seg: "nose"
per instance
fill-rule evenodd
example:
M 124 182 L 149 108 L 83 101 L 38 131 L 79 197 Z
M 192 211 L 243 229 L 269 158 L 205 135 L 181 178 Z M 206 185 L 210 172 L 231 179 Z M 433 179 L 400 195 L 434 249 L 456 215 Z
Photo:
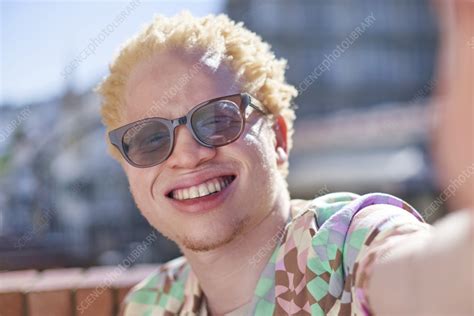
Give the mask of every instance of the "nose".
M 176 128 L 175 133 L 175 142 L 173 151 L 170 156 L 166 161 L 169 168 L 175 168 L 192 169 L 213 158 L 216 154 L 216 148 L 211 148 L 200 145 L 193 137 L 190 131 L 183 125 Z

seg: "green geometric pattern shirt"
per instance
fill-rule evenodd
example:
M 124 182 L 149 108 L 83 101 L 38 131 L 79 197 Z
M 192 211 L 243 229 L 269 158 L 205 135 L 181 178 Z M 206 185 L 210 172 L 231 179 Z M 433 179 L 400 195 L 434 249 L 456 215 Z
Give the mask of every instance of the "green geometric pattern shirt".
M 271 257 L 260 277 L 254 292 L 253 298 L 249 303 L 228 315 L 370 315 L 369 300 L 364 294 L 364 278 L 359 276 L 367 274 L 366 267 L 360 265 L 361 260 L 369 253 L 372 244 L 395 232 L 402 233 L 410 226 L 410 231 L 429 228 L 420 215 L 407 203 L 393 196 L 380 193 L 374 193 L 361 196 L 352 193 L 340 192 L 325 195 L 309 201 L 292 200 L 291 215 L 284 230 L 277 241 Z M 208 315 L 205 296 L 199 286 L 199 282 L 183 256 L 158 267 L 156 271 L 132 289 L 125 299 L 122 311 L 125 316 L 166 315 Z M 396 207 L 383 212 L 358 212 L 366 207 L 375 204 L 388 204 Z

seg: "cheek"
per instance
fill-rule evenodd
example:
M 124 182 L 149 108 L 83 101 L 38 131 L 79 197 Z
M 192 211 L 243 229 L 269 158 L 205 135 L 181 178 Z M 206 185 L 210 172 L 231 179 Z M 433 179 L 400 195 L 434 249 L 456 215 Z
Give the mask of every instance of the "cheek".
M 272 144 L 273 144 L 272 139 L 273 135 L 266 124 L 256 123 L 244 132 L 242 136 L 235 144 L 233 151 L 236 159 L 240 161 L 244 166 L 248 177 L 260 185 L 267 187 L 277 172 L 276 156 Z
M 255 157 L 256 161 L 260 163 L 265 168 L 269 168 L 275 160 L 275 153 L 272 145 L 273 143 L 272 139 L 273 135 L 269 128 L 264 120 L 259 120 L 258 122 L 245 129 L 243 136 L 241 139 L 243 144 L 248 151 L 252 151 Z
M 241 163 L 245 165 L 246 173 L 243 179 L 242 196 L 246 196 L 245 201 L 240 202 L 251 208 L 253 213 L 265 216 L 265 210 L 270 210 L 275 201 L 278 190 L 280 173 L 279 174 L 277 163 L 272 137 L 274 137 L 273 131 L 265 124 L 255 124 L 238 142 Z
M 154 172 L 151 170 L 154 168 L 141 169 L 130 167 L 128 167 L 125 169 L 130 187 L 130 190 L 138 207 L 139 207 L 141 211 L 145 213 L 149 208 L 145 206 L 147 206 L 152 197 L 151 194 L 151 184 L 153 180 L 153 176 Z

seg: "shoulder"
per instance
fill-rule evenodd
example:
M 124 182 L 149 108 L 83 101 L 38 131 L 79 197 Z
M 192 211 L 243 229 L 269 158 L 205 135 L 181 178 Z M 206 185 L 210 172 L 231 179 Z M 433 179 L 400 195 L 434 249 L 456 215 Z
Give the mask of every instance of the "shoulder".
M 408 203 L 392 195 L 383 193 L 371 193 L 363 195 L 359 195 L 348 192 L 337 192 L 318 197 L 311 201 L 309 208 L 315 213 L 317 225 L 322 226 L 328 222 L 333 222 L 336 220 L 344 222 L 351 222 L 352 218 L 361 211 L 367 208 L 374 210 L 375 209 L 382 211 L 382 217 L 385 209 L 385 215 L 396 213 L 407 215 L 408 214 L 420 221 L 423 221 L 422 216 Z
M 313 211 L 318 230 L 313 239 L 313 244 L 334 244 L 339 248 L 343 248 L 343 256 L 352 259 L 358 252 L 366 239 L 371 239 L 380 232 L 396 226 L 405 225 L 423 226 L 424 221 L 422 216 L 408 203 L 392 195 L 381 193 L 373 193 L 362 195 L 343 192 L 338 192 L 319 197 L 313 200 L 310 204 L 309 209 Z
M 298 269 L 301 274 L 305 274 L 307 282 L 306 287 L 315 300 L 322 302 L 315 309 L 321 309 L 322 313 L 327 314 L 332 313 L 334 309 L 357 310 L 357 306 L 351 304 L 356 301 L 355 290 L 355 271 L 357 260 L 361 254 L 365 254 L 372 241 L 380 232 L 390 231 L 395 227 L 406 226 L 418 227 L 425 225 L 423 219 L 417 211 L 406 202 L 391 195 L 380 193 L 373 193 L 362 195 L 345 192 L 337 192 L 318 197 L 309 201 L 300 208 L 298 215 L 294 219 L 285 240 L 284 249 L 276 264 L 290 270 L 293 274 L 298 275 Z M 299 263 L 288 265 L 291 259 Z M 299 269 L 292 267 L 305 267 Z
M 313 261 L 317 260 L 319 265 L 324 264 L 324 270 L 329 272 L 337 271 L 339 263 L 347 276 L 352 269 L 357 256 L 364 246 L 368 246 L 379 233 L 396 227 L 416 227 L 425 226 L 422 216 L 410 205 L 404 201 L 392 195 L 381 193 L 373 193 L 362 195 L 346 192 L 337 192 L 321 196 L 307 202 L 293 219 L 292 224 L 289 228 L 285 240 L 297 236 L 296 244 L 303 243 L 311 248 L 308 258 Z M 307 235 L 306 239 L 299 236 Z
M 122 315 L 129 316 L 138 315 L 142 315 L 147 312 L 154 311 L 161 308 L 163 312 L 167 311 L 167 305 L 181 305 L 184 298 L 184 290 L 185 282 L 189 268 L 185 257 L 180 257 L 158 266 L 157 270 L 133 287 L 127 295 L 122 305 Z
M 403 201 L 391 195 L 376 193 L 362 195 L 346 192 L 338 192 L 320 196 L 308 201 L 296 200 L 292 201 L 291 221 L 286 227 L 280 246 L 270 264 L 275 267 L 275 288 L 279 288 L 278 293 L 274 293 L 279 302 L 275 308 L 275 314 L 285 314 L 286 308 L 295 308 L 291 301 L 301 301 L 305 297 L 309 297 L 310 302 L 318 302 L 311 305 L 311 309 L 321 314 L 330 314 L 338 310 L 350 311 L 353 300 L 353 275 L 355 260 L 373 231 L 379 229 L 381 224 L 388 219 L 396 217 L 407 218 L 411 221 L 422 221 L 421 217 L 413 208 Z M 364 209 L 373 205 L 381 205 L 376 214 L 371 208 L 368 212 Z M 302 279 L 306 288 L 299 293 L 293 289 L 300 286 Z

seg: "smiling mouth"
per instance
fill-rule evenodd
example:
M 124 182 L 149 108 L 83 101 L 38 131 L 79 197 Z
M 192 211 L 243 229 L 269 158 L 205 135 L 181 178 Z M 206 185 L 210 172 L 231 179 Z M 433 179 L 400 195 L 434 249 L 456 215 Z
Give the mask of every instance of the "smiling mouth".
M 216 194 L 223 190 L 227 187 L 235 180 L 236 176 L 232 175 L 216 177 L 212 179 L 206 181 L 198 185 L 188 187 L 174 190 L 167 194 L 167 197 L 180 201 L 185 200 L 190 200 L 199 198 L 210 195 Z

